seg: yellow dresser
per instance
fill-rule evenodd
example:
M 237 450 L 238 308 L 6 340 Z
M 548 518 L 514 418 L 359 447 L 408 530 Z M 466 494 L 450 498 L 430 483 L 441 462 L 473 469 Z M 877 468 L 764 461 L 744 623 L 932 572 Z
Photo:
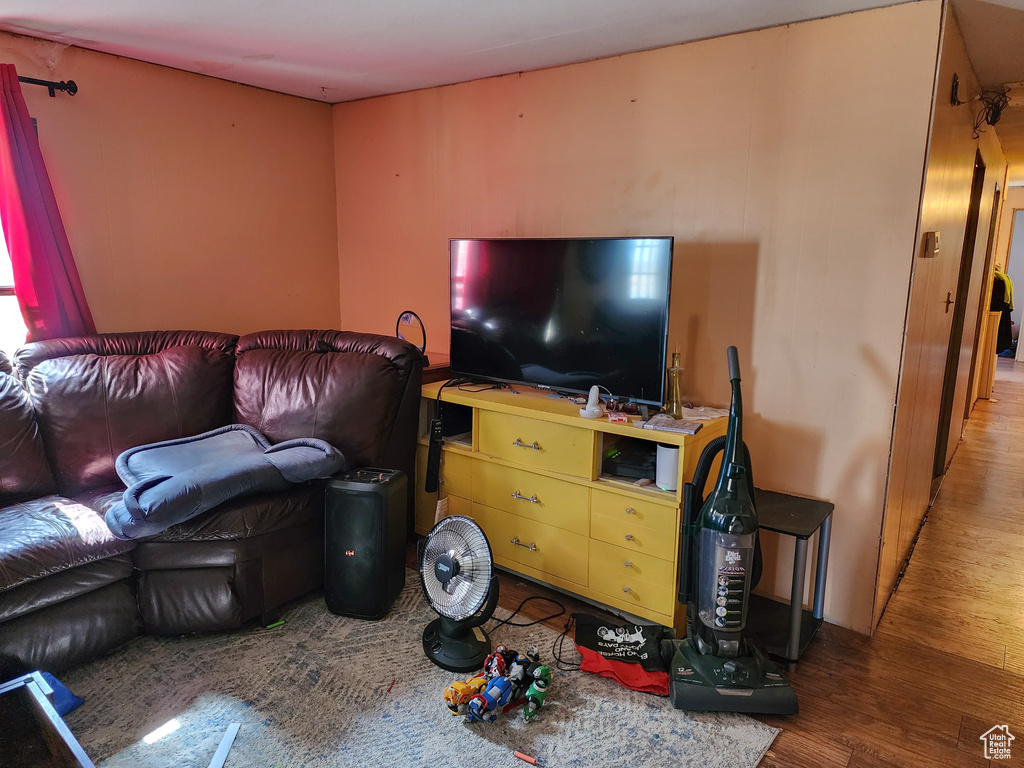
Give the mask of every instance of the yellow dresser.
M 434 524 L 438 499 L 447 499 L 447 514 L 464 514 L 476 520 L 487 534 L 497 565 L 608 606 L 681 630 L 685 610 L 676 602 L 682 481 L 691 477 L 700 453 L 710 440 L 725 433 L 725 418 L 707 422 L 696 436 L 647 430 L 630 423 L 613 425 L 606 418 L 591 420 L 578 416 L 579 406 L 543 391 L 517 386 L 514 393 L 507 390 L 464 391 L 445 387 L 440 399 L 471 416 L 472 431 L 446 440 L 441 459 L 439 492 L 429 494 L 424 491 L 428 425 L 435 412 L 440 382 L 424 385 L 416 484 L 416 532 L 426 534 Z M 630 479 L 603 473 L 604 455 L 624 448 L 653 454 L 659 442 L 680 447 L 677 491 L 663 491 L 652 485 L 638 486 Z

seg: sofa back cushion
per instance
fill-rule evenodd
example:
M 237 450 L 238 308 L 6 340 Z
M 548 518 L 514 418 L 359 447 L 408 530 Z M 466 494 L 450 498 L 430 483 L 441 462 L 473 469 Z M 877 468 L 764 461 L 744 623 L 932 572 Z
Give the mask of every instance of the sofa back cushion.
M 16 366 L 38 415 L 41 434 L 60 492 L 68 495 L 99 486 L 118 483 L 114 462 L 121 452 L 139 445 L 198 434 L 229 423 L 231 415 L 231 385 L 236 335 L 192 331 L 163 331 L 157 332 L 122 333 L 49 340 L 26 345 L 16 354 Z
M 34 410 L 26 392 L 20 381 L 10 374 L 0 371 L 0 508 L 24 499 L 51 494 L 54 489 L 54 480 L 44 451 Z
M 238 342 L 234 389 L 235 421 L 254 427 L 274 442 L 303 437 L 324 439 L 343 453 L 350 466 L 386 465 L 391 462 L 396 425 L 410 421 L 399 414 L 409 410 L 409 395 L 418 403 L 422 357 L 416 348 L 398 338 L 352 332 L 303 330 L 299 331 L 268 331 L 242 336 Z M 401 442 L 414 445 L 414 425 L 410 422 Z

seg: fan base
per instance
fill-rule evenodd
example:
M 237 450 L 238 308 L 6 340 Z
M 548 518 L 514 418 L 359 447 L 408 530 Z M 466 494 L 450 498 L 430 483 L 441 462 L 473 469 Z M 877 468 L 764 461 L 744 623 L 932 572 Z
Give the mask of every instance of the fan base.
M 453 622 L 444 622 L 441 617 L 428 624 L 423 633 L 423 648 L 426 655 L 434 664 L 444 669 L 455 672 L 474 672 L 482 669 L 486 658 L 491 651 L 491 642 L 487 633 L 478 626 L 463 632 L 451 632 Z

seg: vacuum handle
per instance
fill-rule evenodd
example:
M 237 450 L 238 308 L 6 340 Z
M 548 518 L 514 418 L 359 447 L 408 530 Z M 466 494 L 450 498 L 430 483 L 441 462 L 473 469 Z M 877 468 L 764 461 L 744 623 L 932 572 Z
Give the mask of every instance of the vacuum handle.
M 683 507 L 679 569 L 678 592 L 677 596 L 680 603 L 686 605 L 695 602 L 694 586 L 695 576 L 693 567 L 696 557 L 696 543 L 694 526 L 699 513 L 702 499 L 701 493 L 693 483 L 685 483 L 683 493 Z
M 740 373 L 737 348 L 734 346 L 729 346 L 727 352 L 730 381 L 740 381 Z

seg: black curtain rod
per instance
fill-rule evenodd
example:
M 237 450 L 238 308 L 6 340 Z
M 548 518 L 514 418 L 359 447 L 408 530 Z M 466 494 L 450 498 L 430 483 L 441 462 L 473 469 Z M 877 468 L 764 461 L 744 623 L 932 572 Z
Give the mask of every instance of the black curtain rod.
M 44 86 L 48 88 L 50 97 L 55 97 L 55 91 L 58 90 L 66 92 L 70 95 L 75 95 L 78 90 L 77 84 L 72 80 L 57 82 L 19 76 L 19 82 Z

